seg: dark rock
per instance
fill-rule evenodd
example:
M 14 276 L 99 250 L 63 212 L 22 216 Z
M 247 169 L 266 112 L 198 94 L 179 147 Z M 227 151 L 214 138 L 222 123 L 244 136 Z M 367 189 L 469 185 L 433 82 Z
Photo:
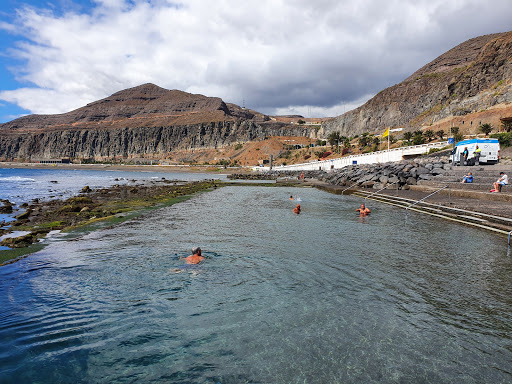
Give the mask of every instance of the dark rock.
M 18 220 L 23 220 L 28 219 L 28 218 L 32 212 L 32 211 L 33 210 L 29 209 L 28 210 L 21 214 L 15 217 Z
M 92 189 L 88 186 L 84 186 L 81 191 L 81 193 L 88 193 L 92 192 Z

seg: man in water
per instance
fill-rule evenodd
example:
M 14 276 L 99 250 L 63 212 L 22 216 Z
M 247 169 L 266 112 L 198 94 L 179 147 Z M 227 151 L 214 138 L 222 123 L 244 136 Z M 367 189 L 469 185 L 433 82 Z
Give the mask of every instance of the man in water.
M 370 209 L 364 206 L 366 205 L 362 204 L 360 205 L 362 206 L 354 211 L 358 211 L 360 214 L 360 216 L 365 216 L 371 213 Z
M 296 214 L 300 214 L 301 210 L 300 204 L 297 204 L 297 205 L 293 210 L 294 213 Z
M 205 258 L 201 256 L 201 249 L 198 247 L 192 249 L 193 254 L 185 258 L 181 257 L 180 260 L 185 259 L 186 264 L 192 265 L 196 265 L 198 264 L 205 259 Z M 175 273 L 188 272 L 192 274 L 192 276 L 196 276 L 198 271 L 191 268 L 195 268 L 197 267 L 192 267 L 184 266 L 181 268 L 172 268 L 168 270 Z
M 201 256 L 201 248 L 199 247 L 197 247 L 192 249 L 193 254 L 185 258 L 187 264 L 198 264 L 205 259 L 205 258 Z

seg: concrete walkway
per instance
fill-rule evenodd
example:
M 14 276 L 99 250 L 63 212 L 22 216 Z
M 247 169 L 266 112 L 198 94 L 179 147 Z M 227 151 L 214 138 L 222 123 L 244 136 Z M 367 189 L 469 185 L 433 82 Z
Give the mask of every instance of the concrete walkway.
M 465 184 L 458 183 L 461 187 L 458 189 L 451 188 L 449 192 L 444 190 L 426 199 L 425 202 L 449 207 L 462 209 L 479 213 L 483 213 L 512 219 L 512 192 L 496 193 L 484 192 L 464 189 Z M 432 186 L 417 185 L 408 190 L 400 190 L 392 189 L 379 192 L 381 194 L 397 196 L 413 200 L 419 200 L 427 196 L 437 189 Z M 334 193 L 339 194 L 348 187 L 344 186 L 336 186 L 312 179 L 307 179 L 305 184 Z M 361 188 L 354 188 L 345 192 L 347 194 L 359 190 L 367 192 L 376 192 L 376 190 Z

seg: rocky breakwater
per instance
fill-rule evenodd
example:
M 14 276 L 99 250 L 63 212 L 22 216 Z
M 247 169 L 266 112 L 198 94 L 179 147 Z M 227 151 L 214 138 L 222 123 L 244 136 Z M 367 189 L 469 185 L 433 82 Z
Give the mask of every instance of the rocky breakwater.
M 419 180 L 429 180 L 436 176 L 441 175 L 446 171 L 452 169 L 448 161 L 448 157 L 442 157 L 436 157 L 416 159 L 390 163 L 362 165 L 352 165 L 330 173 L 326 173 L 318 179 L 332 185 L 341 186 L 350 186 L 356 184 L 357 187 L 379 189 L 394 184 L 400 189 L 408 189 L 408 185 L 416 185 Z
M 392 184 L 396 184 L 399 189 L 408 189 L 410 185 L 416 185 L 419 180 L 429 180 L 437 176 L 441 176 L 447 171 L 452 169 L 447 156 L 434 156 L 388 163 L 374 164 L 352 165 L 339 169 L 328 171 L 272 171 L 254 175 L 253 178 L 266 179 L 277 179 L 286 178 L 295 179 L 303 173 L 306 180 L 315 179 L 336 186 L 350 186 L 375 189 L 380 189 Z

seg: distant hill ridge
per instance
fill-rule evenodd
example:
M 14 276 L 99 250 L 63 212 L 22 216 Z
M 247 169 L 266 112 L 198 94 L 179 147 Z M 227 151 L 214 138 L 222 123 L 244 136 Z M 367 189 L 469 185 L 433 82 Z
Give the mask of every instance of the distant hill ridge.
M 192 94 L 177 90 L 168 90 L 152 84 L 145 84 L 118 92 L 70 112 L 54 115 L 29 115 L 0 125 L 0 160 L 21 160 L 63 157 L 80 158 L 93 158 L 98 160 L 141 157 L 166 158 L 172 151 L 194 149 L 218 149 L 232 144 L 256 140 L 269 136 L 291 136 L 326 137 L 331 131 L 338 131 L 347 136 L 370 132 L 378 133 L 389 127 L 404 127 L 408 129 L 445 129 L 456 124 L 464 133 L 475 132 L 482 121 L 498 126 L 500 117 L 512 116 L 512 31 L 473 38 L 455 47 L 418 70 L 402 82 L 382 91 L 362 106 L 335 118 L 322 122 L 321 128 L 287 123 L 299 115 L 280 119 L 225 102 L 221 98 Z
M 168 90 L 149 83 L 117 92 L 106 98 L 90 103 L 83 107 L 67 113 L 52 115 L 29 115 L 0 125 L 0 131 L 4 130 L 30 131 L 44 129 L 70 129 L 80 127 L 88 128 L 97 127 L 113 128 L 120 127 L 131 127 L 194 124 L 206 122 L 233 121 L 237 119 L 264 121 L 269 121 L 270 118 L 257 112 L 241 108 L 233 104 L 227 104 L 220 98 L 188 93 L 177 90 Z
M 187 93 L 179 90 L 167 90 L 152 84 L 146 84 L 121 91 L 101 100 L 96 101 L 70 112 L 56 115 L 30 115 L 0 125 L 0 160 L 7 161 L 17 160 L 19 161 L 66 157 L 78 159 L 93 159 L 99 161 L 148 157 L 158 159 L 170 158 L 173 151 L 196 149 L 213 149 L 222 148 L 235 143 L 244 143 L 268 136 L 309 136 L 314 130 L 310 127 L 289 124 L 272 120 L 269 116 L 225 102 L 220 98 Z

